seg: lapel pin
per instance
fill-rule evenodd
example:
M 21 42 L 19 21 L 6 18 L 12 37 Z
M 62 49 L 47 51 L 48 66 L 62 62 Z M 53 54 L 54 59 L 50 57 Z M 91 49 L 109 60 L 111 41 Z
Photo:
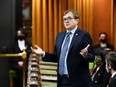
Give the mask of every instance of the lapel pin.
M 78 33 L 75 34 L 78 35 Z

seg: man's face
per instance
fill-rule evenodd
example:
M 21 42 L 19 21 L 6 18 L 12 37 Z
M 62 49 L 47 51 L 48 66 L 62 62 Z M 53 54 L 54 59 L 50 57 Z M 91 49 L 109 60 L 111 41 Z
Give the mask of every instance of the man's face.
M 71 12 L 67 13 L 67 14 L 63 16 L 63 19 L 64 25 L 67 30 L 71 30 L 75 28 L 79 21 L 79 19 L 75 19 L 72 13 Z

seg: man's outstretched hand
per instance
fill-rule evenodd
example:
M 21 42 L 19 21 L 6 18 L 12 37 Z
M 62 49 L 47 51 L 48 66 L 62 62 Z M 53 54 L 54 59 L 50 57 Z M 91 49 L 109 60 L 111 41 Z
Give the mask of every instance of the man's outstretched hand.
M 45 53 L 39 46 L 35 45 L 35 50 L 32 46 L 31 48 L 32 52 L 38 54 L 39 55 L 43 55 Z

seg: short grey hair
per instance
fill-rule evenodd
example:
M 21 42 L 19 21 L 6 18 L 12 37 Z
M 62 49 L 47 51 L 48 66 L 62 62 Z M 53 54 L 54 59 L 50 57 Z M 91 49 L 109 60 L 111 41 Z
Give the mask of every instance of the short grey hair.
M 67 10 L 64 12 L 64 16 L 65 15 L 70 12 L 72 13 L 75 19 L 79 19 L 79 15 L 77 11 L 75 10 Z

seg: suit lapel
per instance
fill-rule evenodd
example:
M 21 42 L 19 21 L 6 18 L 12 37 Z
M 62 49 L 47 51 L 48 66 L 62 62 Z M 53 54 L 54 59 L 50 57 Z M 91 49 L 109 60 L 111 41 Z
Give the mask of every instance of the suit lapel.
M 61 49 L 62 45 L 66 32 L 67 31 L 65 31 L 61 33 L 58 38 L 58 52 L 59 50 L 58 54 L 60 54 Z
M 76 38 L 77 38 L 79 34 L 79 30 L 78 28 L 75 32 L 71 42 L 69 50 L 71 49 L 74 43 Z
M 116 74 L 115 74 L 111 81 L 112 82 L 115 78 L 116 80 Z
M 61 50 L 61 48 L 64 38 L 66 34 L 66 31 L 62 32 L 59 36 L 58 44 L 59 43 L 58 45 L 59 49 L 57 50 Z M 75 38 L 76 40 L 79 34 L 79 27 L 75 32 L 71 42 L 69 50 L 70 50 L 75 42 Z M 59 53 L 60 53 L 60 52 L 59 51 Z

